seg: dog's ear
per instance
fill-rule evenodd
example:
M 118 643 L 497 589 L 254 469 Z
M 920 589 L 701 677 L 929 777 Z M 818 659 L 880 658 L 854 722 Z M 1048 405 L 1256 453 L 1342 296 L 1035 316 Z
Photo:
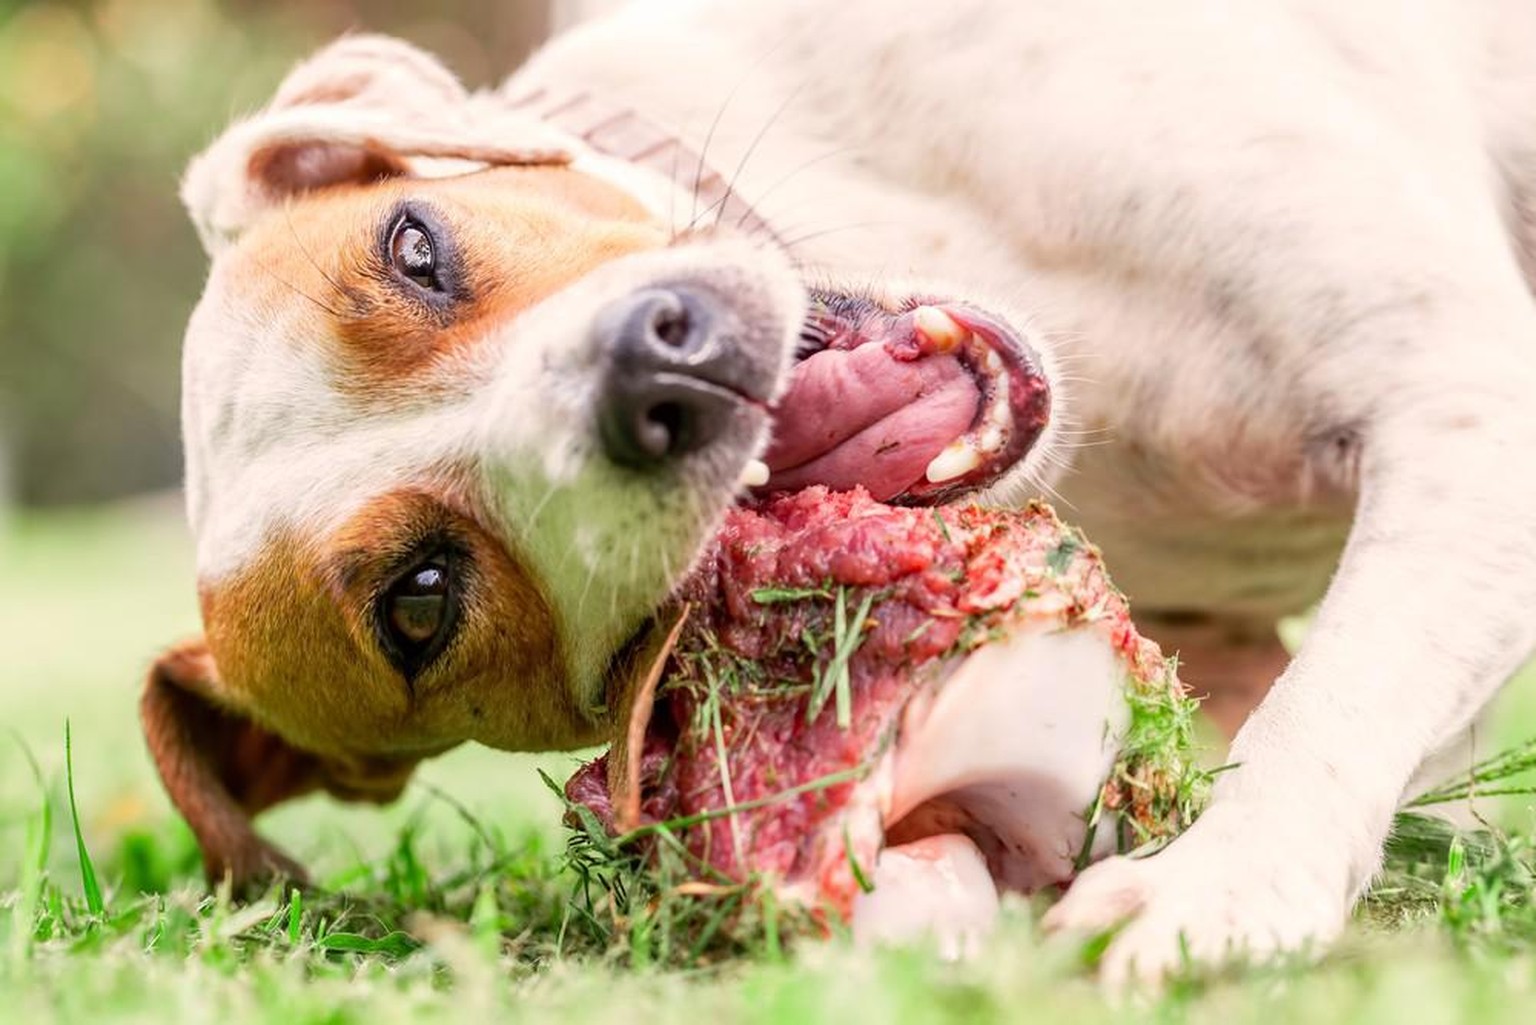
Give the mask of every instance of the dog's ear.
M 441 62 L 409 44 L 383 36 L 345 36 L 291 71 L 265 110 L 234 125 L 192 162 L 182 182 L 182 198 L 205 246 L 212 255 L 233 241 L 264 211 L 299 193 L 346 183 L 365 183 L 393 176 L 462 173 L 475 165 L 562 164 L 571 160 L 556 134 L 540 123 L 498 110 L 492 103 L 475 101 Z
M 339 763 L 296 748 L 243 713 L 221 683 L 214 661 L 203 640 L 176 645 L 157 660 L 147 679 L 139 708 L 147 745 L 172 802 L 190 824 L 203 855 L 206 872 L 211 885 L 227 879 L 238 893 L 278 878 L 304 883 L 303 867 L 255 833 L 251 817 L 277 803 L 321 789 L 345 800 L 390 801 L 399 795 L 416 763 L 415 759 Z

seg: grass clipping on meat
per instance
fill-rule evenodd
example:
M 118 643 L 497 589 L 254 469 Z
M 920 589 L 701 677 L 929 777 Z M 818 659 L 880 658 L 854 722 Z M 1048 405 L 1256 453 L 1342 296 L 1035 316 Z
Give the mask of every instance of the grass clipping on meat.
M 1118 853 L 1146 855 L 1160 848 L 1190 825 L 1208 800 L 1213 772 L 1200 767 L 1194 755 L 1195 718 L 1199 703 L 1187 694 L 1177 676 L 1177 657 L 1166 657 L 1162 676 L 1154 680 L 1130 680 L 1124 691 L 1131 719 L 1111 772 L 1086 816 L 1090 841 L 1107 813 L 1119 813 Z
M 752 600 L 793 623 L 764 642 L 759 635 L 745 654 L 715 613 L 710 589 L 664 613 L 614 682 L 612 703 L 619 726 L 604 771 L 612 811 L 603 820 L 564 790 L 574 834 L 571 850 L 578 872 L 586 882 L 587 914 L 622 922 L 631 942 L 637 927 L 659 960 L 684 963 L 775 948 L 797 933 L 837 931 L 842 923 L 815 910 L 778 905 L 771 878 L 732 878 L 690 849 L 689 830 L 725 825 L 737 845 L 736 818 L 749 812 L 760 820 L 817 789 L 843 786 L 868 774 L 895 735 L 897 716 L 860 764 L 742 802 L 733 797 L 725 750 L 729 742 L 721 730 L 720 701 L 795 701 L 846 730 L 852 717 L 848 666 L 876 631 L 870 609 L 890 597 L 891 588 L 854 586 L 830 579 L 780 582 L 750 591 Z M 1212 776 L 1193 757 L 1197 703 L 1183 691 L 1175 661 L 1129 627 L 1123 595 L 1107 579 L 1098 550 L 1041 503 L 1022 510 L 1005 513 L 970 507 L 926 511 L 945 544 L 981 552 L 989 530 L 1025 530 L 1041 544 L 1028 572 L 987 584 L 1012 596 L 977 603 L 943 623 L 944 639 L 933 663 L 965 656 L 1034 620 L 1062 630 L 1106 628 L 1127 664 L 1122 689 L 1129 715 L 1111 770 L 1083 814 L 1088 832 L 1077 865 L 1083 868 L 1098 833 L 1112 823 L 1117 852 L 1148 855 L 1189 826 L 1203 806 Z M 721 801 L 699 813 L 670 816 L 647 814 L 642 781 L 668 769 L 646 764 L 645 737 L 659 701 L 684 700 L 693 742 L 719 751 Z M 852 866 L 863 879 L 872 866 Z

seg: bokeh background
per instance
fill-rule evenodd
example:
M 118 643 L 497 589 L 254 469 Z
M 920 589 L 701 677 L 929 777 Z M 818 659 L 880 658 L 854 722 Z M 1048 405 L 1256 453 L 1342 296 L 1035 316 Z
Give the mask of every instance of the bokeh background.
M 103 0 L 76 2 L 0 0 L 0 505 L 53 506 L 94 502 L 176 485 L 180 469 L 177 424 L 179 344 L 185 317 L 198 294 L 204 258 L 175 197 L 182 166 L 232 117 L 263 103 L 288 65 L 342 31 L 365 29 L 400 34 L 439 54 L 471 85 L 491 84 L 510 69 L 559 21 L 570 18 L 580 4 L 538 0 L 366 0 L 284 0 Z

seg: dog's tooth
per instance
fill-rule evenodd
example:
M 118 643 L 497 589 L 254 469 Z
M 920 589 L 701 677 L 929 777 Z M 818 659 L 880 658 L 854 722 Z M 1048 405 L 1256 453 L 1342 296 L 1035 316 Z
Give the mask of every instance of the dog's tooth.
M 915 329 L 930 340 L 938 353 L 947 353 L 954 350 L 969 338 L 970 332 L 943 309 L 934 306 L 922 305 L 913 310 Z
M 758 487 L 766 484 L 770 477 L 770 470 L 766 463 L 761 460 L 754 459 L 747 462 L 743 468 L 739 481 L 740 485 L 746 487 Z
M 928 464 L 925 475 L 929 483 L 940 484 L 960 477 L 981 465 L 982 455 L 969 439 L 963 438 L 950 444 Z

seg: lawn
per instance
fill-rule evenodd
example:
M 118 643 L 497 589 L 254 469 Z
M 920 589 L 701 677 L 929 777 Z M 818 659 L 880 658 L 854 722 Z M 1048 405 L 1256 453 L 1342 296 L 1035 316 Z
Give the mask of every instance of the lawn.
M 0 621 L 4 626 L 4 727 L 0 752 L 0 1021 L 395 1022 L 504 1020 L 613 1021 L 1073 1021 L 1343 1022 L 1536 1021 L 1536 912 L 1532 906 L 1531 802 L 1513 798 L 1503 810 L 1500 835 L 1447 852 L 1437 842 L 1410 873 L 1403 858 L 1342 944 L 1319 964 L 1297 963 L 1179 979 L 1163 997 L 1112 1005 L 1101 998 L 1083 968 L 1085 950 L 1038 937 L 1030 907 L 1018 901 L 985 956 L 964 965 L 946 965 L 924 950 L 866 952 L 840 939 L 782 951 L 761 941 L 743 958 L 693 957 L 664 900 L 618 919 L 608 906 L 590 859 L 572 866 L 559 805 L 538 770 L 561 780 L 578 761 L 573 755 L 526 758 L 467 748 L 428 765 L 399 805 L 382 812 L 308 800 L 266 816 L 262 828 L 314 869 L 325 893 L 289 903 L 279 893 L 245 906 L 206 897 L 189 834 L 169 811 L 140 742 L 135 711 L 139 681 L 156 647 L 196 629 L 188 545 L 174 508 L 157 500 L 105 510 L 24 518 L 0 527 Z M 1527 674 L 1505 696 L 1499 743 L 1536 735 L 1536 674 Z M 66 772 L 65 723 L 72 733 L 72 773 Z

